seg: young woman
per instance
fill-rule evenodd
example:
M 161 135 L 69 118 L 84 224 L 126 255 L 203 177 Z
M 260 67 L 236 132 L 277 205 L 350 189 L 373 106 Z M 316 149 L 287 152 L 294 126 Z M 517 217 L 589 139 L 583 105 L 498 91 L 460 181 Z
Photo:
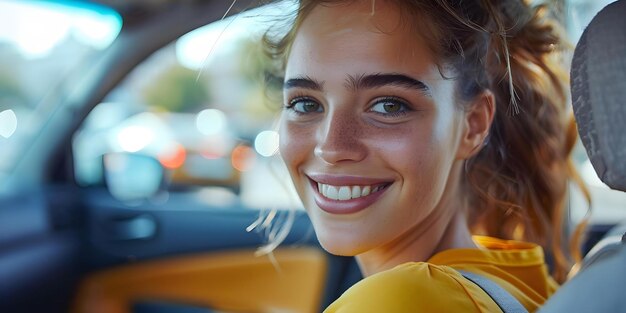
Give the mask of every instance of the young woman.
M 284 105 L 280 125 L 280 152 L 322 245 L 329 253 L 356 257 L 365 279 L 348 290 L 325 312 L 492 312 L 500 310 L 479 287 L 462 277 L 457 270 L 472 272 L 491 279 L 513 295 L 530 311 L 535 311 L 556 288 L 544 262 L 543 247 L 558 246 L 560 215 L 569 174 L 568 159 L 575 133 L 565 113 L 566 92 L 562 72 L 553 58 L 559 51 L 560 38 L 542 10 L 529 8 L 522 0 L 379 0 L 329 1 L 301 0 L 295 23 L 286 36 L 270 48 L 284 66 Z

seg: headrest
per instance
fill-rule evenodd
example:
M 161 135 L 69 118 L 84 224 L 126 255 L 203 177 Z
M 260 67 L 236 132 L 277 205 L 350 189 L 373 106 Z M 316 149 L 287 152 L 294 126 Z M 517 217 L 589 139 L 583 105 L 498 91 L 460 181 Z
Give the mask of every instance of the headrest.
M 596 15 L 584 32 L 575 50 L 571 73 L 571 88 L 574 111 L 580 136 L 595 170 L 602 181 L 614 189 L 626 191 L 626 1 L 622 0 L 609 5 Z

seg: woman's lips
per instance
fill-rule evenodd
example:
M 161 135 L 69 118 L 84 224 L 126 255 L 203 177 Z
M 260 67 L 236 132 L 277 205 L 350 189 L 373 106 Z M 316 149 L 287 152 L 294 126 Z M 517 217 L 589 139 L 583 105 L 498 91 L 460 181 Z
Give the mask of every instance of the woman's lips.
M 325 212 L 333 214 L 351 214 L 363 210 L 371 205 L 379 199 L 392 183 L 392 181 L 382 181 L 378 179 L 362 178 L 347 176 L 338 177 L 322 176 L 318 176 L 314 178 L 309 176 L 310 183 L 314 193 L 314 199 L 317 205 Z

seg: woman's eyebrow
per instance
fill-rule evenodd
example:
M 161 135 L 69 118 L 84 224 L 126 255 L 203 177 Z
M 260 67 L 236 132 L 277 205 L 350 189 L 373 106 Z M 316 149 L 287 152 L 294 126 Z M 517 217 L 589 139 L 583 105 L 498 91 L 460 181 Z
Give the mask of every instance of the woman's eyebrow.
M 350 89 L 356 90 L 361 89 L 368 89 L 386 86 L 396 86 L 415 89 L 430 96 L 430 88 L 424 83 L 418 80 L 403 74 L 395 73 L 375 73 L 377 74 L 362 75 L 357 77 L 349 75 L 346 82 L 346 86 Z M 283 84 L 283 89 L 301 88 L 314 90 L 317 91 L 323 91 L 324 83 L 316 80 L 308 76 L 303 76 L 285 80 Z
M 316 80 L 307 76 L 301 76 L 303 77 L 298 77 L 286 80 L 283 85 L 283 89 L 299 88 L 303 88 L 318 91 L 323 91 L 323 83 Z
M 429 87 L 424 83 L 418 80 L 403 74 L 395 73 L 375 73 L 377 74 L 362 75 L 358 77 L 349 76 L 346 82 L 346 86 L 351 89 L 357 90 L 360 89 L 368 89 L 386 86 L 396 86 L 414 89 L 416 89 L 424 93 L 429 96 L 431 95 Z

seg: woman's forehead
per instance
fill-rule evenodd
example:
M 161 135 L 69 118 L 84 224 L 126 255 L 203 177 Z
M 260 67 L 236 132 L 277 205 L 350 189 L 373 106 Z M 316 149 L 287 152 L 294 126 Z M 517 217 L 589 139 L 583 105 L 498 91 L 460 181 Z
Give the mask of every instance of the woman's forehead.
M 436 79 L 441 77 L 434 58 L 424 40 L 413 27 L 406 27 L 399 18 L 401 14 L 397 5 L 384 1 L 378 2 L 373 15 L 368 0 L 336 5 L 318 5 L 305 19 L 296 33 L 287 61 L 286 76 L 295 76 L 309 75 L 320 72 L 320 76 L 327 76 L 332 72 L 341 75 L 336 77 L 344 80 L 347 74 L 358 76 L 364 73 L 376 73 L 403 72 L 411 74 L 415 77 Z
M 380 0 L 376 1 L 350 1 L 327 5 L 316 5 L 304 20 L 303 24 L 314 24 L 314 28 L 321 33 L 331 34 L 353 31 L 355 26 L 359 26 L 363 29 L 376 33 L 388 34 L 397 31 L 401 27 L 406 24 L 401 10 L 395 3 L 385 0 Z

